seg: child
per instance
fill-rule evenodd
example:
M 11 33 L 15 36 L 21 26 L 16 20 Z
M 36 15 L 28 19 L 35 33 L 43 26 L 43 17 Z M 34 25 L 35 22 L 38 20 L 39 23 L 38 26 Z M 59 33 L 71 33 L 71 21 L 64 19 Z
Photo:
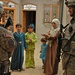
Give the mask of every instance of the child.
M 13 53 L 13 54 L 11 62 L 11 70 L 16 70 L 23 71 L 24 69 L 22 67 L 24 59 L 24 48 L 27 49 L 27 47 L 25 39 L 25 35 L 24 34 L 21 30 L 22 27 L 21 24 L 16 24 L 16 26 L 17 32 L 16 32 L 13 34 L 15 39 L 17 43 L 17 46 Z
M 46 45 L 47 40 L 44 38 L 41 39 L 42 45 L 41 44 L 41 49 L 40 53 L 41 51 L 40 57 L 42 60 L 43 63 L 42 70 L 44 67 L 46 56 L 47 43 Z
M 26 42 L 28 47 L 28 50 L 26 52 L 26 58 L 25 62 L 26 68 L 35 68 L 34 56 L 35 44 L 37 41 L 37 37 L 34 32 L 33 29 L 34 31 L 34 25 L 32 24 L 30 24 L 28 28 L 28 32 L 25 34 L 26 38 Z

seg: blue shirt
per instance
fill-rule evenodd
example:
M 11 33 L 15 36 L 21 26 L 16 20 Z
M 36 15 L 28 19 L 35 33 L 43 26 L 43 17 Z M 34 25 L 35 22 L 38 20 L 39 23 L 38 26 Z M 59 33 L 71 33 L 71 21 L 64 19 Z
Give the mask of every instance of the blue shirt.
M 47 59 L 46 58 L 46 56 L 47 44 L 42 44 L 41 47 L 42 51 L 40 55 L 40 58 L 43 60 Z

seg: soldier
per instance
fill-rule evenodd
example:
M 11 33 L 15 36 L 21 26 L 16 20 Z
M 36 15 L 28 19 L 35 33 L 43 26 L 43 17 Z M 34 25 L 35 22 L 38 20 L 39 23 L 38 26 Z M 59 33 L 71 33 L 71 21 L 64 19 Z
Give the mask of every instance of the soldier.
M 9 71 L 9 64 L 10 66 L 9 60 L 10 56 L 9 53 L 12 53 L 16 47 L 17 44 L 13 36 L 13 34 L 6 29 L 0 26 L 0 75 L 10 75 L 11 73 Z
M 75 0 L 69 0 L 64 3 L 67 5 L 69 13 L 70 13 L 70 15 L 72 18 L 70 22 L 66 28 L 65 33 L 64 39 L 66 39 L 65 43 L 67 40 L 66 46 L 65 44 L 63 50 L 62 48 L 63 52 L 62 61 L 64 71 L 63 75 L 75 75 Z

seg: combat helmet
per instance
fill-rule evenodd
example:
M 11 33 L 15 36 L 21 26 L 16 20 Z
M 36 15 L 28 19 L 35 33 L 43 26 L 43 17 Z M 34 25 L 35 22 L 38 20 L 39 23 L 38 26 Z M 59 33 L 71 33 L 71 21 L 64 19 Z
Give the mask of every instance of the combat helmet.
M 69 7 L 70 6 L 75 7 L 75 0 L 65 0 L 65 4 Z

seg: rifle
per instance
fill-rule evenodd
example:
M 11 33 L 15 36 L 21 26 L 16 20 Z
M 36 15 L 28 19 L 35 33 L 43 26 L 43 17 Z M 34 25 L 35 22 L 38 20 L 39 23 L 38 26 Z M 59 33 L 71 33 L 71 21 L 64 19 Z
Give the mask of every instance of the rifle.
M 61 0 L 61 8 L 60 21 L 60 33 L 58 37 L 58 42 L 57 53 L 57 57 L 59 60 L 60 62 L 60 54 L 61 56 L 60 52 L 61 53 L 62 41 L 62 33 L 63 25 L 62 25 L 63 13 L 64 1 L 65 0 Z
M 63 13 L 64 4 L 64 0 L 61 0 L 61 9 L 60 20 L 60 33 L 58 38 L 60 38 L 57 40 L 61 40 L 60 42 L 61 44 L 59 46 L 61 47 L 62 44 L 62 33 L 63 25 L 62 25 Z M 61 49 L 61 48 L 60 48 L 60 49 Z
M 64 0 L 60 0 L 62 1 L 61 8 L 60 20 L 60 31 L 62 34 L 63 25 L 62 25 L 63 13 L 64 4 Z

